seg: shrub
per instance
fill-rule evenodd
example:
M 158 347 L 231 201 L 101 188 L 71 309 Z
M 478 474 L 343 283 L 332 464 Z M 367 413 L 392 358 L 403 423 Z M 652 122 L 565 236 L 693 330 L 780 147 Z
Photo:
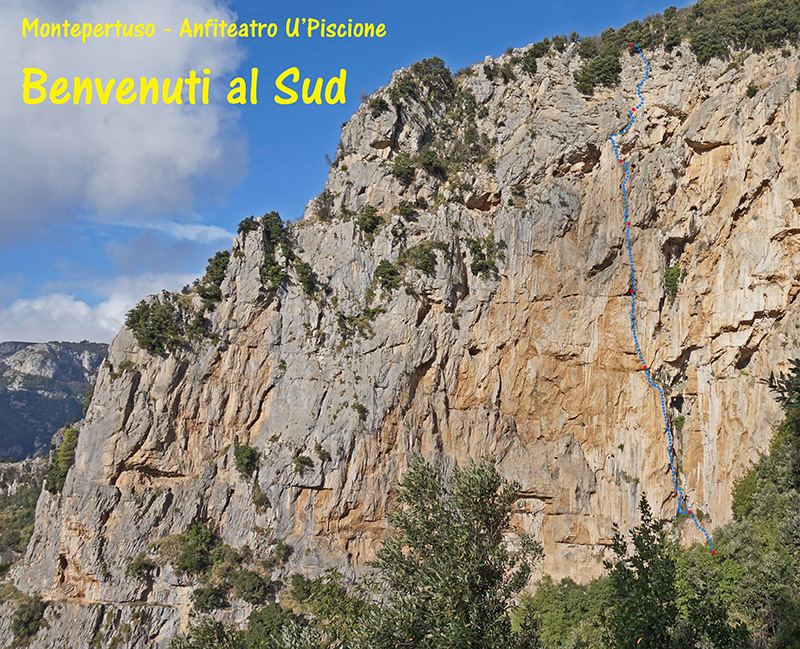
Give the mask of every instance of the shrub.
M 207 523 L 197 522 L 191 529 L 175 563 L 175 569 L 178 574 L 196 574 L 205 571 L 211 564 L 210 553 L 214 544 L 214 532 Z
M 677 432 L 681 434 L 685 421 L 685 415 L 677 415 L 674 419 L 674 427 Z
M 472 255 L 471 270 L 474 275 L 480 275 L 485 278 L 489 278 L 496 274 L 498 270 L 496 262 L 505 258 L 504 251 L 505 245 L 505 241 L 495 241 L 494 233 L 491 233 L 482 239 L 467 239 L 466 243 Z
M 401 279 L 401 275 L 395 266 L 389 261 L 384 259 L 379 262 L 374 274 L 374 281 L 384 289 L 390 291 L 400 287 Z
M 366 421 L 368 412 L 366 407 L 362 404 L 357 402 L 352 405 L 353 409 L 357 412 L 359 419 L 362 422 Z
M 411 157 L 406 152 L 400 152 L 394 158 L 392 166 L 392 174 L 402 183 L 406 185 L 410 184 L 414 180 L 415 174 L 415 168 Z
M 152 570 L 156 568 L 156 564 L 152 560 L 148 558 L 144 552 L 140 552 L 137 556 L 128 563 L 125 573 L 127 577 L 143 577 L 148 575 Z
M 169 645 L 169 649 L 244 649 L 242 634 L 239 630 L 220 621 L 215 620 L 207 615 L 201 615 L 192 624 L 185 635 L 176 635 Z
M 758 87 L 754 82 L 750 82 L 747 87 L 746 92 L 747 99 L 748 98 L 754 98 L 758 91 Z
M 286 560 L 291 552 L 291 548 L 283 540 L 279 540 L 276 544 L 272 555 L 274 559 L 278 565 L 282 565 Z
M 533 48 L 530 48 L 524 52 L 521 59 L 522 68 L 524 72 L 532 76 L 536 73 L 538 68 L 537 59 L 533 51 Z
M 278 602 L 271 602 L 265 606 L 252 611 L 248 618 L 248 626 L 245 635 L 245 644 L 249 647 L 271 646 L 267 644 L 271 638 L 275 638 L 282 628 L 294 619 L 294 614 L 284 609 Z
M 47 605 L 40 597 L 26 597 L 20 603 L 13 616 L 11 623 L 11 630 L 15 638 L 19 641 L 26 641 L 35 636 L 41 627 L 44 620 L 44 615 Z
M 375 118 L 379 117 L 385 111 L 389 110 L 389 105 L 386 100 L 381 97 L 374 97 L 369 100 L 368 106 L 371 112 L 372 117 Z
M 216 252 L 214 256 L 208 260 L 205 276 L 210 283 L 219 287 L 224 279 L 230 258 L 230 251 L 226 250 Z
M 295 263 L 295 269 L 298 275 L 298 278 L 305 294 L 309 296 L 313 296 L 317 287 L 317 280 L 310 264 L 299 258 Z
M 710 24 L 706 24 L 697 27 L 692 32 L 690 38 L 691 48 L 700 64 L 704 64 L 715 57 L 723 59 L 727 57 L 728 53 L 728 46 L 726 42 L 724 33 L 718 26 Z
M 254 485 L 251 498 L 253 504 L 258 512 L 262 512 L 271 507 L 271 503 L 267 495 L 263 491 L 257 480 Z
M 799 90 L 800 90 L 800 74 L 799 74 L 796 81 L 796 89 Z
M 278 212 L 274 210 L 264 214 L 261 218 L 261 222 L 267 236 L 267 240 L 274 245 L 282 243 L 288 243 L 288 238 L 284 224 Z
M 398 257 L 398 265 L 409 265 L 423 272 L 428 275 L 432 275 L 436 268 L 437 261 L 435 251 L 440 250 L 446 251 L 447 247 L 446 243 L 427 240 L 411 247 L 406 250 Z
M 413 219 L 417 214 L 413 204 L 409 201 L 405 200 L 400 200 L 398 208 L 398 214 L 406 219 Z
M 418 160 L 419 166 L 433 176 L 442 179 L 446 176 L 446 167 L 444 163 L 430 146 L 425 146 L 421 151 Z
M 284 281 L 289 277 L 284 266 L 278 263 L 273 256 L 269 256 L 262 265 L 260 269 L 260 279 L 263 285 L 268 285 L 274 289 L 279 288 Z
M 254 216 L 251 216 L 244 219 L 239 223 L 237 231 L 238 234 L 246 233 L 252 231 L 256 230 L 260 227 Z
M 225 277 L 230 258 L 230 251 L 218 251 L 213 257 L 209 259 L 205 274 L 202 280 L 197 287 L 198 295 L 204 300 L 204 308 L 208 310 L 213 308 L 215 303 L 221 301 L 222 297 L 220 286 Z
M 318 440 L 315 444 L 315 453 L 321 462 L 331 461 L 331 456 L 329 452 L 323 447 Z
M 257 604 L 264 600 L 268 593 L 268 589 L 267 585 L 261 577 L 253 571 L 245 569 L 236 573 L 233 578 L 233 583 L 235 591 L 236 597 L 245 601 L 251 604 Z
M 126 317 L 125 325 L 132 331 L 137 342 L 141 348 L 155 355 L 166 355 L 168 350 L 182 344 L 182 331 L 179 315 L 174 305 L 170 302 L 151 304 L 142 301 L 129 311 Z
M 664 273 L 664 277 L 665 291 L 670 300 L 670 303 L 674 302 L 676 297 L 681 276 L 681 268 L 679 264 L 667 267 Z
M 187 544 L 182 549 L 175 563 L 175 569 L 178 574 L 197 574 L 205 571 L 211 564 L 208 550 L 195 544 Z
M 298 573 L 293 573 L 290 577 L 289 583 L 290 585 L 290 595 L 297 601 L 301 603 L 306 601 L 311 596 L 311 581 L 303 575 Z
M 73 466 L 75 458 L 75 451 L 78 441 L 79 431 L 72 428 L 67 428 L 64 433 L 64 437 L 62 443 L 54 453 L 51 462 L 46 471 L 44 485 L 47 490 L 52 493 L 58 493 L 62 491 L 69 469 Z
M 596 41 L 592 37 L 581 39 L 577 47 L 577 53 L 584 59 L 588 61 L 598 55 L 599 51 Z
M 368 234 L 372 234 L 378 228 L 381 223 L 381 219 L 375 207 L 370 205 L 365 205 L 357 218 L 357 226 L 363 231 Z
M 191 598 L 194 610 L 198 612 L 202 612 L 226 607 L 228 603 L 226 599 L 226 590 L 220 585 L 207 584 L 194 589 L 191 594 Z
M 319 194 L 314 203 L 314 213 L 322 220 L 326 221 L 332 219 L 334 215 L 333 209 L 334 207 L 334 195 L 326 189 Z
M 410 72 L 419 80 L 419 85 L 427 90 L 427 94 L 426 98 L 431 101 L 447 101 L 453 98 L 455 91 L 455 84 L 449 69 L 445 65 L 444 61 L 438 57 L 425 58 L 415 63 L 410 68 Z
M 251 446 L 236 444 L 234 448 L 234 454 L 235 466 L 240 473 L 246 476 L 250 476 L 256 464 L 257 458 L 257 452 Z
M 309 469 L 313 468 L 314 464 L 312 459 L 309 457 L 304 455 L 300 455 L 293 459 L 294 471 L 299 474 L 303 474 Z

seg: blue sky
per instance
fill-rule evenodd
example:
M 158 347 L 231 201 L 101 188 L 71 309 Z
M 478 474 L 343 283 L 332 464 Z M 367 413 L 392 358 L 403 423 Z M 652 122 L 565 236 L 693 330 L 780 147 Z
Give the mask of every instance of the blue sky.
M 127 309 L 149 292 L 178 288 L 203 272 L 208 256 L 229 246 L 239 220 L 275 209 L 286 219 L 298 219 L 306 202 L 322 190 L 327 174 L 326 154 L 334 157 L 342 123 L 357 109 L 362 90 L 368 93 L 387 83 L 393 71 L 425 57 L 441 56 L 452 71 L 515 47 L 574 30 L 587 36 L 663 10 L 667 4 L 649 0 L 620 2 L 421 2 L 273 2 L 204 0 L 9 0 L 0 10 L 0 40 L 7 51 L 0 77 L 0 121 L 0 225 L 5 233 L 0 243 L 0 340 L 111 340 Z M 177 77 L 208 66 L 212 72 L 211 106 L 30 106 L 22 103 L 22 69 L 29 65 L 46 71 L 50 76 Z M 104 39 L 94 42 L 21 38 L 24 17 L 43 21 L 152 21 L 160 31 L 153 39 Z M 327 79 L 347 69 L 345 105 L 276 105 L 270 91 L 274 78 L 294 65 L 304 77 Z M 283 30 L 287 17 L 313 17 L 331 22 L 361 21 L 385 24 L 387 35 L 381 39 L 288 39 Z M 213 17 L 229 20 L 278 23 L 279 34 L 273 39 L 178 39 L 176 34 L 184 17 L 193 22 Z M 223 103 L 230 79 L 259 67 L 260 95 L 256 106 L 233 106 Z

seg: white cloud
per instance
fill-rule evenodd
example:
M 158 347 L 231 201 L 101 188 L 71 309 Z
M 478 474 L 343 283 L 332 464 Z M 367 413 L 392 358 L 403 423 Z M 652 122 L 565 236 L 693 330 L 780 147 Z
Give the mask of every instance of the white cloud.
M 0 341 L 15 340 L 30 342 L 44 342 L 53 340 L 78 341 L 85 339 L 97 342 L 109 342 L 122 326 L 127 311 L 146 295 L 157 292 L 164 288 L 175 290 L 195 279 L 195 274 L 147 274 L 135 277 L 125 276 L 97 285 L 96 290 L 104 295 L 105 299 L 94 307 L 70 294 L 62 292 L 52 293 L 32 299 L 18 299 L 6 307 L 0 308 Z
M 234 39 L 178 38 L 182 19 L 200 22 L 212 17 L 229 21 L 235 17 L 219 0 L 84 0 L 6 0 L 0 10 L 0 42 L 4 43 L 4 60 L 0 70 L 0 124 L 0 194 L 4 198 L 0 212 L 0 223 L 6 241 L 37 226 L 84 210 L 111 221 L 142 214 L 191 213 L 194 189 L 200 183 L 227 183 L 240 174 L 244 143 L 236 135 L 236 109 L 223 105 L 119 105 L 115 103 L 84 105 L 23 104 L 22 96 L 23 67 L 44 69 L 49 78 L 98 77 L 104 80 L 139 76 L 175 79 L 208 67 L 221 87 L 242 59 L 243 51 Z M 97 38 L 84 43 L 74 38 L 22 38 L 22 18 L 38 18 L 43 22 L 70 20 L 74 22 L 153 22 L 157 29 L 153 38 Z
M 153 221 L 137 227 L 143 227 L 163 232 L 174 238 L 186 240 L 201 243 L 211 243 L 222 240 L 232 240 L 236 235 L 218 226 L 186 223 L 178 223 L 170 221 L 162 222 Z

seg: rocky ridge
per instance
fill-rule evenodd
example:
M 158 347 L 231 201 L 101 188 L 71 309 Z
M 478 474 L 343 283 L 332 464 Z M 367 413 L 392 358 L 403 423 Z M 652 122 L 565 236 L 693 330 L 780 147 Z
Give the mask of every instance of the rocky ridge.
M 267 557 L 280 539 L 292 549 L 285 565 L 270 576 L 278 583 L 295 570 L 312 574 L 332 564 L 352 575 L 363 571 L 383 538 L 392 485 L 413 451 L 451 466 L 492 453 L 506 477 L 520 481 L 525 499 L 515 523 L 545 546 L 544 572 L 584 580 L 600 572 L 599 556 L 610 540 L 613 523 L 630 527 L 643 492 L 663 519 L 673 519 L 676 507 L 657 397 L 640 372 L 629 329 L 629 291 L 620 195 L 621 172 L 607 137 L 620 128 L 643 72 L 640 59 L 624 57 L 621 85 L 585 98 L 571 83 L 581 61 L 572 45 L 539 61 L 537 74 L 505 79 L 491 72 L 515 54 L 485 60 L 457 78 L 457 92 L 471 92 L 475 104 L 392 95 L 389 86 L 376 93 L 387 105 L 364 103 L 343 130 L 341 149 L 329 175 L 326 200 L 310 202 L 303 220 L 291 229 L 296 253 L 310 264 L 321 289 L 307 292 L 296 270 L 276 289 L 262 279 L 266 252 L 283 261 L 262 228 L 241 233 L 235 241 L 208 338 L 160 358 L 144 351 L 126 328 L 113 340 L 79 436 L 75 462 L 61 494 L 41 493 L 35 530 L 24 561 L 11 572 L 17 588 L 52 602 L 31 647 L 79 646 L 116 637 L 117 647 L 163 647 L 188 621 L 194 582 L 164 561 L 146 578 L 126 577 L 126 565 L 140 551 L 157 555 L 151 543 L 186 531 L 198 520 L 215 521 L 222 541 Z M 687 498 L 708 529 L 731 519 L 731 484 L 767 444 L 780 411 L 762 379 L 799 351 L 798 246 L 800 227 L 798 57 L 770 52 L 699 66 L 685 43 L 671 52 L 647 52 L 653 74 L 643 88 L 645 113 L 619 143 L 632 168 L 630 199 L 637 270 L 640 343 L 668 397 Z M 403 181 L 394 173 L 399 154 L 452 153 L 472 124 L 477 135 L 461 166 L 441 172 L 433 162 Z M 250 479 L 235 469 L 235 445 L 251 445 L 259 454 L 256 470 Z M 365 206 L 373 206 L 386 223 L 368 234 L 358 224 Z M 252 607 L 236 600 L 218 615 L 241 622 Z M 681 273 L 674 300 L 665 287 L 665 270 L 679 264 Z M 434 264 L 415 264 L 407 250 L 421 243 Z M 200 298 L 160 294 L 151 303 L 199 303 Z M 0 638 L 10 639 L 9 601 L 0 617 Z M 256 482 L 269 504 L 257 509 L 252 500 Z M 686 525 L 684 540 L 697 540 L 696 529 Z
M 48 449 L 51 437 L 57 429 L 81 417 L 85 396 L 95 379 L 99 367 L 105 357 L 107 344 L 83 342 L 78 343 L 50 342 L 46 343 L 0 342 L 0 459 L 20 459 Z

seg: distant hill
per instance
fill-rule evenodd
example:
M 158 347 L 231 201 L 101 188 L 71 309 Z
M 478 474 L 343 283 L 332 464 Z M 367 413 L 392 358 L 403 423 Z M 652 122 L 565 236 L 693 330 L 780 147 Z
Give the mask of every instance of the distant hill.
M 81 417 L 86 396 L 94 381 L 99 367 L 106 356 L 108 345 L 84 341 L 79 343 L 61 342 L 36 343 L 16 342 L 0 342 L 0 460 L 19 460 L 47 450 L 52 436 L 59 428 Z

